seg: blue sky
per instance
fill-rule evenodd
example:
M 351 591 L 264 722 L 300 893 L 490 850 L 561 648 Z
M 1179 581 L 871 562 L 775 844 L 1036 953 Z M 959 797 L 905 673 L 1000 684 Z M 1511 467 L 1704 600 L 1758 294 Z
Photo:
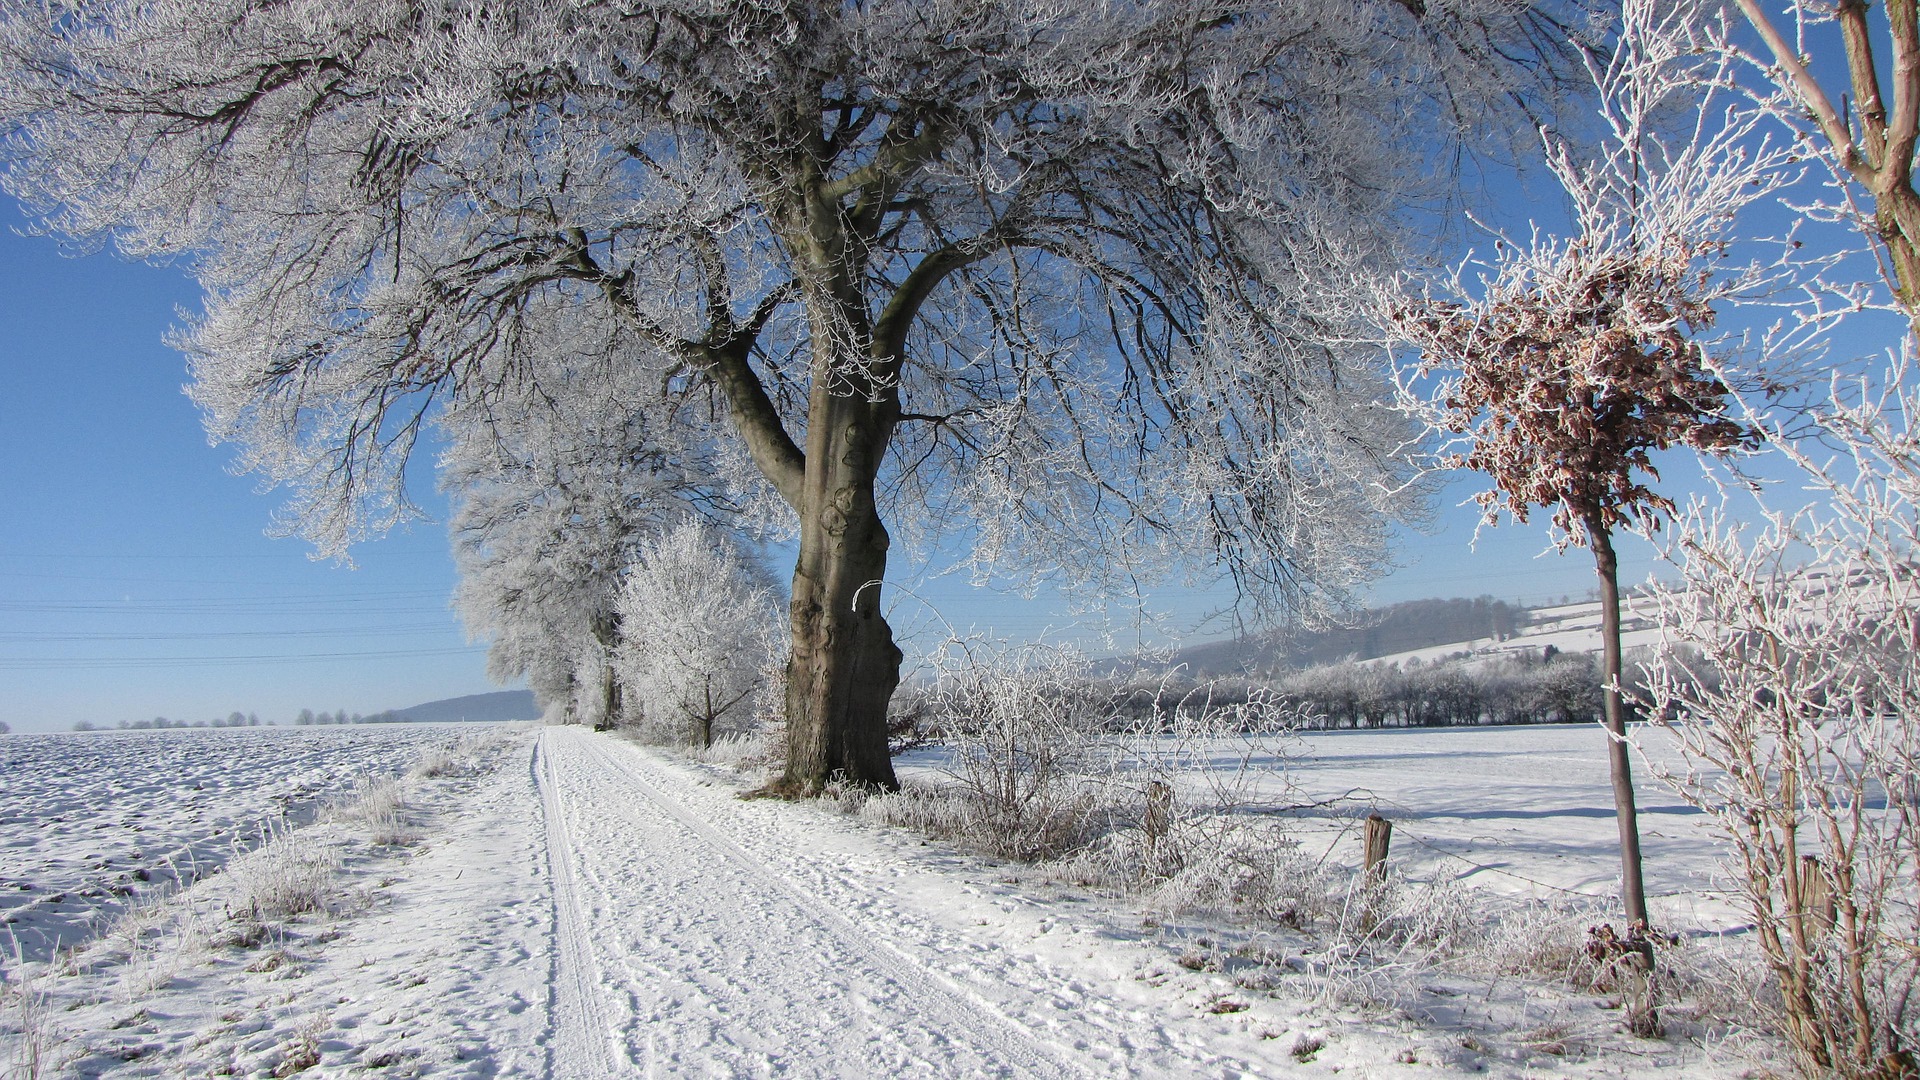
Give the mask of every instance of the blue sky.
M 237 710 L 285 724 L 300 708 L 368 713 L 488 689 L 482 647 L 467 644 L 447 605 L 454 578 L 443 526 L 431 522 L 354 550 L 355 567 L 311 561 L 303 542 L 265 536 L 278 496 L 227 470 L 231 450 L 207 445 L 196 411 L 183 394 L 185 360 L 161 341 L 182 308 L 197 307 L 197 290 L 179 269 L 136 264 L 107 253 L 73 257 L 51 238 L 18 235 L 22 220 L 10 206 L 0 218 L 0 521 L 0 720 L 18 730 L 65 728 L 82 719 L 106 726 L 156 716 L 202 721 Z M 1448 492 L 1433 535 L 1405 537 L 1401 570 L 1378 584 L 1376 601 L 1480 594 L 1531 602 L 1588 592 L 1594 577 L 1585 551 L 1546 555 L 1543 528 L 1506 526 L 1483 532 L 1478 551 L 1468 551 L 1476 511 L 1452 506 L 1473 490 L 1464 482 Z M 929 634 L 931 609 L 960 630 L 990 626 L 1005 636 L 1065 635 L 1076 617 L 1055 598 L 1023 599 L 968 587 L 961 575 L 928 579 L 898 567 L 914 598 L 897 591 L 895 624 L 909 634 Z M 1186 626 L 1221 602 L 1215 592 L 1168 586 L 1148 597 Z M 1642 579 L 1653 564 L 1649 552 L 1629 545 L 1625 578 Z M 445 505 L 434 491 L 415 493 L 430 511 Z M 1123 629 L 1127 610 L 1107 613 Z
M 184 396 L 185 360 L 160 340 L 181 307 L 196 305 L 197 291 L 179 270 L 140 265 L 106 254 L 70 259 L 52 239 L 17 235 L 20 218 L 9 209 L 0 238 L 0 518 L 0 719 L 16 729 L 151 718 L 205 720 L 237 710 L 286 723 L 300 708 L 369 712 L 487 688 L 483 649 L 468 646 L 446 605 L 453 578 L 444 531 L 434 524 L 364 547 L 352 568 L 308 560 L 304 544 L 264 536 L 276 498 L 226 470 L 229 451 L 208 446 L 193 406 Z

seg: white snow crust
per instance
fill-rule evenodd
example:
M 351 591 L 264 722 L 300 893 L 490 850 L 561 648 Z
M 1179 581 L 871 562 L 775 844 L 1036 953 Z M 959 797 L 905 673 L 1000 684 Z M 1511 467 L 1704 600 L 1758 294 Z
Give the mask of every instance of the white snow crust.
M 61 953 L 9 964 L 0 1009 L 0 1067 L 38 1052 L 47 1076 L 849 1077 L 926 1076 L 1712 1077 L 1740 1075 L 1749 1058 L 1677 1039 L 1644 1043 L 1615 1032 L 1618 1017 L 1578 994 L 1521 978 L 1473 981 L 1408 970 L 1396 977 L 1419 986 L 1400 1007 L 1361 1006 L 1329 999 L 1306 976 L 1251 984 L 1233 941 L 1296 954 L 1305 940 L 1254 928 L 1229 938 L 1200 925 L 1144 917 L 1126 902 L 835 813 L 830 802 L 742 801 L 743 777 L 575 728 L 501 729 L 457 747 L 465 768 L 403 781 L 405 838 L 381 837 L 347 812 L 324 813 L 190 883 L 63 933 Z M 1311 736 L 1293 772 L 1300 791 L 1366 788 L 1412 839 L 1394 850 L 1410 874 L 1453 854 L 1484 866 L 1446 871 L 1503 898 L 1537 888 L 1606 891 L 1612 820 L 1597 814 L 1592 776 L 1605 777 L 1597 730 L 1581 728 Z M 141 763 L 214 732 L 65 740 L 101 791 L 137 789 L 153 806 L 140 849 L 197 841 L 200 827 L 254 831 L 280 791 L 343 794 L 355 772 L 402 770 L 401 755 L 446 745 L 460 734 L 408 728 L 384 732 L 262 732 L 179 751 L 184 761 L 215 745 L 228 749 L 227 783 L 160 782 Z M 21 801 L 9 772 L 0 851 L 28 851 L 43 822 L 65 827 L 35 858 L 33 874 L 73 873 L 74 815 L 99 815 L 105 802 L 55 795 L 51 781 Z M 1699 891 L 1689 872 L 1710 850 L 1696 817 L 1655 813 L 1648 820 L 1673 846 L 1648 848 L 1655 887 Z M 319 875 L 318 908 L 279 917 L 261 908 L 262 882 L 288 880 L 296 867 Z M 1344 824 L 1331 812 L 1316 825 L 1336 850 Z M 1218 963 L 1187 965 L 1196 948 L 1218 954 Z

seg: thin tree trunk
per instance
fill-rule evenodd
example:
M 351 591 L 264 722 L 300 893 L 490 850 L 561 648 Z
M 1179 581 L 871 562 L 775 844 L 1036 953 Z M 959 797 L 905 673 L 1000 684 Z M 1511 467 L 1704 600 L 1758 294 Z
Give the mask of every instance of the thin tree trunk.
M 712 676 L 708 675 L 704 688 L 705 708 L 701 717 L 701 736 L 703 749 L 711 750 L 713 743 L 713 724 L 715 715 L 713 706 L 712 683 Z
M 1583 526 L 1594 557 L 1600 584 L 1603 646 L 1603 705 L 1604 723 L 1609 734 L 1608 747 L 1610 771 L 1616 809 L 1622 865 L 1621 890 L 1627 921 L 1646 924 L 1647 918 L 1635 795 L 1632 784 L 1629 748 L 1626 741 L 1624 706 L 1619 689 L 1623 671 L 1617 561 L 1609 530 L 1602 524 L 1597 513 L 1584 514 Z
M 609 662 L 606 668 L 603 689 L 602 714 L 600 721 L 601 725 L 610 730 L 617 726 L 622 707 L 622 689 L 617 675 Z

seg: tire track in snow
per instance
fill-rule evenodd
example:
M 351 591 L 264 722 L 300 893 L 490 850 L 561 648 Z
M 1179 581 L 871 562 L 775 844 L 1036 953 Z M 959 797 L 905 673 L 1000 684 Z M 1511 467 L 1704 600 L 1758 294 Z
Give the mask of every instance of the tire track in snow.
M 547 1077 L 562 1080 L 613 1077 L 621 1072 L 614 1048 L 614 1028 L 608 1021 L 600 989 L 599 966 L 585 929 L 586 914 L 582 907 L 575 875 L 576 857 L 552 760 L 548 732 L 542 732 L 536 743 L 532 764 L 533 779 L 540 792 L 547 839 L 547 858 L 553 905 L 553 940 L 549 981 Z
M 894 985 L 913 1002 L 912 1019 L 934 1031 L 963 1032 L 1021 1077 L 1066 1077 L 1082 1075 L 1082 1070 L 1065 1065 L 1019 1024 L 895 946 L 865 930 L 689 810 L 665 791 L 661 776 L 644 766 L 638 757 L 577 732 L 568 732 L 565 737 L 597 762 L 626 777 L 634 791 L 672 819 L 705 846 L 788 903 L 873 974 Z

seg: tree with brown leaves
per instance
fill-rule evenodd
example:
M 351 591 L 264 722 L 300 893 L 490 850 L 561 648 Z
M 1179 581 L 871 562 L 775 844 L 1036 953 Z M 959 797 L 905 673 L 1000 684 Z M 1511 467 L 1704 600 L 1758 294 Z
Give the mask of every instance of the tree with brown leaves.
M 1565 542 L 1592 550 L 1600 583 L 1606 692 L 1604 709 L 1622 852 L 1622 894 L 1628 920 L 1644 922 L 1647 916 L 1620 685 L 1622 673 L 1618 568 L 1612 537 L 1617 527 L 1654 528 L 1674 504 L 1648 484 L 1659 477 L 1652 454 L 1681 445 L 1718 454 L 1747 444 L 1747 428 L 1721 415 L 1728 389 L 1705 363 L 1701 347 L 1690 335 L 1713 324 L 1714 313 L 1698 298 L 1697 245 L 1681 242 L 1636 254 L 1566 246 L 1555 265 L 1504 283 L 1481 304 L 1432 303 L 1404 322 L 1430 364 L 1450 366 L 1459 372 L 1442 401 L 1446 431 L 1466 437 L 1468 445 L 1445 462 L 1486 474 L 1495 486 L 1475 497 L 1490 524 L 1504 511 L 1523 524 L 1535 508 L 1554 507 L 1552 523 Z
M 1605 690 L 1604 713 L 1622 856 L 1622 899 L 1629 924 L 1648 920 L 1623 704 L 1618 564 L 1612 537 L 1619 528 L 1654 530 L 1675 505 L 1655 489 L 1657 452 L 1680 447 L 1721 455 L 1753 444 L 1751 429 L 1727 415 L 1730 390 L 1704 344 L 1716 320 L 1716 303 L 1766 290 L 1781 263 L 1733 260 L 1727 238 L 1737 212 L 1786 183 L 1789 155 L 1757 135 L 1759 113 L 1724 108 L 1729 57 L 1698 46 L 1696 14 L 1636 0 L 1627 4 L 1618 48 L 1610 62 L 1593 70 L 1607 135 L 1592 158 L 1549 135 L 1549 166 L 1573 202 L 1576 238 L 1557 241 L 1537 231 L 1530 245 L 1501 244 L 1502 259 L 1473 288 L 1454 277 L 1451 300 L 1429 298 L 1397 306 L 1391 321 L 1402 340 L 1420 352 L 1428 424 L 1447 443 L 1438 464 L 1485 473 L 1494 486 L 1476 497 L 1490 525 L 1504 512 L 1523 524 L 1534 509 L 1551 508 L 1556 543 L 1591 549 L 1600 583 Z M 1637 1032 L 1658 1030 L 1650 996 L 1629 1020 Z M 1650 961 L 1650 944 L 1629 934 L 1629 940 Z

